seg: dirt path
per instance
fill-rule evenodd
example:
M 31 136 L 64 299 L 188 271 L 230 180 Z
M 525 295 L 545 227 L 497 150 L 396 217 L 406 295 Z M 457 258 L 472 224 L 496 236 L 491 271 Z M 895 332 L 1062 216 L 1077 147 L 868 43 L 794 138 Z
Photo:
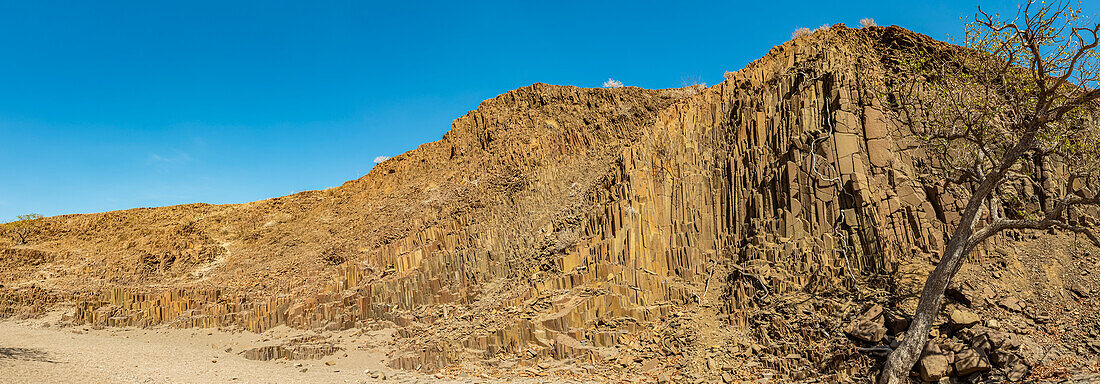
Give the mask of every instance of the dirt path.
M 407 371 L 395 371 L 383 365 L 389 333 L 382 331 L 367 333 L 348 331 L 323 335 L 345 348 L 343 352 L 318 360 L 288 360 L 256 361 L 245 358 L 238 352 L 308 333 L 281 327 L 263 334 L 235 333 L 204 329 L 166 329 L 109 328 L 99 330 L 82 327 L 58 327 L 52 325 L 60 315 L 42 319 L 0 322 L 0 382 L 9 383 L 498 383 L 511 381 L 489 380 L 473 377 L 439 377 Z M 535 379 L 521 379 L 525 383 L 541 382 Z

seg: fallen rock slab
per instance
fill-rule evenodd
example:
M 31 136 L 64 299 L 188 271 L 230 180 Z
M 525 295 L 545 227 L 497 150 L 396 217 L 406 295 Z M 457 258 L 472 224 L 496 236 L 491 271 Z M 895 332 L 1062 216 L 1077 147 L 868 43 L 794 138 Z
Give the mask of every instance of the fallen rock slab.
M 976 372 L 986 372 L 992 369 L 989 359 L 981 352 L 971 348 L 965 348 L 954 355 L 954 366 L 959 376 L 966 376 Z
M 844 331 L 853 338 L 869 342 L 877 342 L 883 339 L 887 332 L 884 322 L 883 314 L 884 310 L 882 306 L 876 304 L 849 325 Z

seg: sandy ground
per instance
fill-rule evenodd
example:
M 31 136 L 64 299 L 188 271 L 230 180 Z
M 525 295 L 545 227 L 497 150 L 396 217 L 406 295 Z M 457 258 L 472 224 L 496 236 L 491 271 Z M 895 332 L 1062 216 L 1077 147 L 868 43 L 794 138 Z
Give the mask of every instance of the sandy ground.
M 545 383 L 598 383 L 602 380 L 578 381 L 559 377 L 485 378 L 460 374 L 434 375 L 390 369 L 384 365 L 392 330 L 328 332 L 322 335 L 345 350 L 327 357 L 314 360 L 287 360 L 259 361 L 246 359 L 239 352 L 256 347 L 280 344 L 291 338 L 317 335 L 309 332 L 282 327 L 260 334 L 245 332 L 229 332 L 210 329 L 134 328 L 91 329 L 87 327 L 55 326 L 60 317 L 59 313 L 39 319 L 0 321 L 0 383 L 403 383 L 522 384 Z M 1100 374 L 1087 373 L 1055 382 L 1062 384 L 1100 383 Z
M 87 327 L 59 327 L 54 324 L 61 314 L 55 314 L 42 319 L 0 321 L 0 382 L 7 383 L 456 383 L 551 382 L 549 378 L 528 378 L 515 381 L 496 379 L 492 380 L 469 376 L 449 377 L 394 370 L 384 366 L 386 343 L 390 336 L 385 330 L 365 333 L 357 331 L 324 334 L 345 350 L 318 360 L 289 360 L 257 361 L 246 359 L 239 352 L 259 346 L 278 344 L 279 340 L 309 333 L 281 327 L 262 334 L 225 332 L 211 329 L 131 328 L 92 329 Z

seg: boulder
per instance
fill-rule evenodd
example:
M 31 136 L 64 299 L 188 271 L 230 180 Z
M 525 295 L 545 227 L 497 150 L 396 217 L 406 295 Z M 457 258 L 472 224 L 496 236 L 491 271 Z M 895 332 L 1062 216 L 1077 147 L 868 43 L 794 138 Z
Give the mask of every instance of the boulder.
M 1030 367 L 1021 359 L 1016 359 L 1013 363 L 1005 367 L 1005 374 L 1006 378 L 1010 381 L 1019 381 L 1025 379 L 1030 371 Z
M 1012 367 L 1017 361 L 1021 361 L 1022 359 L 1018 354 L 1002 349 L 996 349 L 987 354 L 991 363 L 996 367 Z
M 960 376 L 966 376 L 978 372 L 986 372 L 992 369 L 989 359 L 981 352 L 972 348 L 965 348 L 954 355 L 954 365 L 956 370 Z
M 983 296 L 980 290 L 975 287 L 969 282 L 955 282 L 948 286 L 945 292 L 946 296 L 960 303 L 969 307 L 982 302 Z
M 1090 297 L 1090 290 L 1082 285 L 1081 283 L 1076 282 L 1069 285 L 1068 290 L 1082 299 L 1086 299 Z
M 999 302 L 1000 306 L 1008 310 L 1015 312 L 1021 312 L 1026 304 L 1015 297 L 1010 296 L 1003 299 Z
M 879 324 L 864 322 L 856 324 L 848 330 L 848 334 L 858 339 L 869 342 L 877 342 L 882 340 L 887 332 L 886 328 Z
M 918 366 L 921 377 L 926 381 L 935 382 L 950 375 L 952 355 L 943 353 L 931 353 L 923 356 L 918 362 Z
M 896 311 L 886 311 L 884 314 L 885 325 L 889 333 L 893 335 L 899 334 L 906 331 L 908 329 L 910 322 L 910 317 L 903 313 Z
M 849 325 L 844 331 L 853 338 L 869 342 L 877 342 L 883 339 L 887 331 L 886 327 L 883 325 L 884 321 L 883 316 L 884 311 L 882 306 L 876 304 Z
M 954 339 L 952 339 L 941 342 L 939 346 L 941 350 L 945 351 L 955 352 L 959 352 L 966 348 L 966 345 Z
M 978 315 L 969 311 L 958 309 L 954 309 L 949 316 L 949 325 L 956 329 L 968 328 L 979 323 L 980 319 Z

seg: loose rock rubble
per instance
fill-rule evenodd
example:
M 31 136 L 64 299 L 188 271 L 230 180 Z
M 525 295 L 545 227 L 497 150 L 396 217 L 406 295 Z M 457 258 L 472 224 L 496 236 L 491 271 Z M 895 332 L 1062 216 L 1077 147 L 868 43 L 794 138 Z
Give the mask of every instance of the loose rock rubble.
M 949 54 L 957 48 L 896 27 L 853 30 L 838 25 L 780 45 L 715 86 L 659 90 L 633 88 L 593 89 L 537 84 L 501 94 L 456 120 L 444 138 L 378 164 L 368 175 L 335 188 L 237 205 L 189 205 L 40 219 L 31 245 L 0 244 L 0 254 L 34 262 L 0 270 L 0 315 L 29 316 L 63 302 L 75 306 L 66 322 L 99 326 L 221 327 L 260 333 L 281 326 L 329 332 L 358 328 L 395 328 L 389 367 L 427 372 L 659 382 L 865 382 L 905 331 L 919 290 L 963 204 L 919 169 L 926 155 L 876 86 L 889 79 L 903 50 L 929 50 Z M 1043 238 L 1008 232 L 976 252 L 949 292 L 950 301 L 914 374 L 927 381 L 1050 378 L 1088 371 L 1096 354 L 1096 276 L 1087 273 L 1099 253 L 1056 233 Z M 317 358 L 338 350 L 275 345 L 244 352 L 260 358 Z

